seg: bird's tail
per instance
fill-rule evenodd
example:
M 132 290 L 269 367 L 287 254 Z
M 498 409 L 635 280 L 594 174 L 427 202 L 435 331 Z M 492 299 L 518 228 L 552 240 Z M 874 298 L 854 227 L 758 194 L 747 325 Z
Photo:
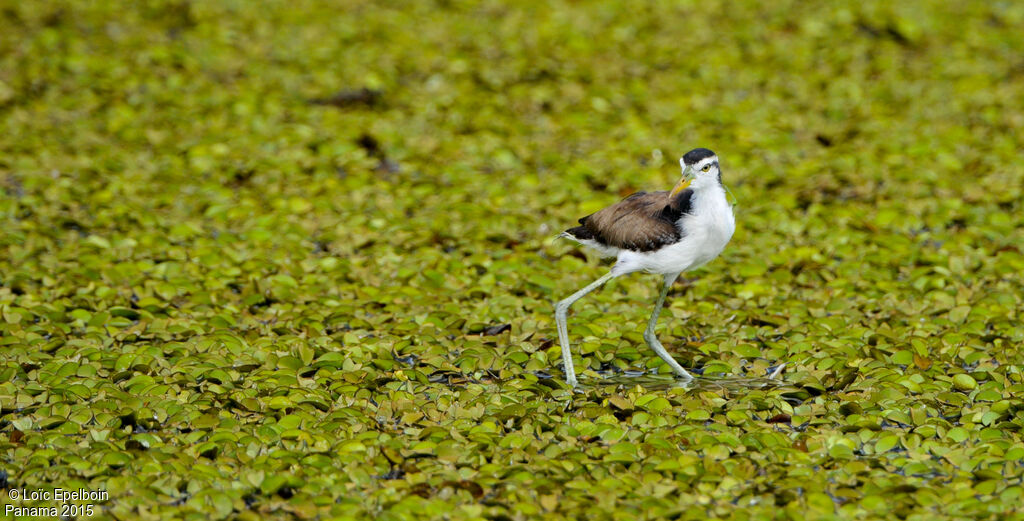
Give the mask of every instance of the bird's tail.
M 564 231 L 555 238 L 566 238 L 578 242 L 585 240 L 594 238 L 592 232 L 584 226 L 578 226 Z

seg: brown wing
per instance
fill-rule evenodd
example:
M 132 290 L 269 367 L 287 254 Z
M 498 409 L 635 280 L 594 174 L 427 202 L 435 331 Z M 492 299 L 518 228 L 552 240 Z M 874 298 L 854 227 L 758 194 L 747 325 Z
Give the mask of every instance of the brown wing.
M 667 191 L 649 192 L 638 192 L 617 203 L 579 220 L 582 226 L 567 230 L 566 233 L 578 239 L 592 239 L 604 245 L 636 251 L 651 251 L 678 241 L 682 237 L 676 224 L 679 218 L 689 210 L 692 190 L 685 190 L 671 200 Z

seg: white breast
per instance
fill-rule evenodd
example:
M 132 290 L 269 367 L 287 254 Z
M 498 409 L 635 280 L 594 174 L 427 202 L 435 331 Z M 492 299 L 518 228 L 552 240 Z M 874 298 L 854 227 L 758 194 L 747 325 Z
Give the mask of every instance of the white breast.
M 677 223 L 683 236 L 680 241 L 651 252 L 643 252 L 621 251 L 613 271 L 619 275 L 639 271 L 663 274 L 679 273 L 697 268 L 716 258 L 723 250 L 730 240 L 735 230 L 735 218 L 721 185 L 705 189 L 694 195 L 690 213 L 686 215 Z
M 695 201 L 693 214 L 681 220 L 684 236 L 693 236 L 694 240 L 690 244 L 696 253 L 695 262 L 686 269 L 692 269 L 700 266 L 712 260 L 720 254 L 731 239 L 735 229 L 735 220 L 731 205 L 727 201 L 724 190 L 719 186 L 707 190 Z

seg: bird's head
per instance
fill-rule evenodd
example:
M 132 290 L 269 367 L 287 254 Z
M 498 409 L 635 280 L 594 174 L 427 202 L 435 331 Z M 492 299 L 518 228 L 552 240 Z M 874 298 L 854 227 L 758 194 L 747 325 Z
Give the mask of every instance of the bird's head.
M 686 188 L 691 188 L 696 191 L 712 186 L 720 185 L 721 181 L 718 158 L 716 154 L 707 148 L 696 148 L 685 154 L 679 161 L 682 168 L 682 178 L 671 193 L 673 197 Z

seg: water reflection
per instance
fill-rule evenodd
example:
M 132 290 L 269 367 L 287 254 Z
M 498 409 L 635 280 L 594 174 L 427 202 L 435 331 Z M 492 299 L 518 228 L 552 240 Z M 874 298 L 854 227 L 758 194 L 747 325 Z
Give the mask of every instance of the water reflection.
M 786 385 L 781 379 L 772 379 L 767 377 L 747 376 L 698 376 L 691 380 L 684 380 L 674 375 L 658 374 L 652 374 L 642 371 L 628 370 L 626 371 L 598 371 L 599 378 L 581 376 L 578 386 L 578 390 L 588 390 L 610 387 L 623 387 L 630 388 L 638 385 L 648 390 L 664 390 L 678 388 L 696 392 L 701 391 L 710 391 L 714 392 L 777 388 Z

